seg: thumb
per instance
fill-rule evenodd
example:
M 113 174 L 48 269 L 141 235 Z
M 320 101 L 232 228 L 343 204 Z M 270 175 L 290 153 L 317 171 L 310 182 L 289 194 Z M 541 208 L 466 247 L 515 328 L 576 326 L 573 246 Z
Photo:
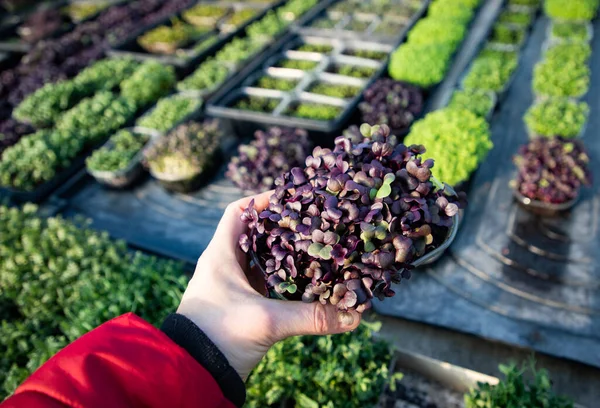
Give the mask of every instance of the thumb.
M 269 300 L 271 317 L 275 331 L 273 334 L 280 340 L 293 336 L 300 335 L 321 335 L 342 333 L 353 330 L 360 324 L 361 314 L 354 310 L 346 312 L 340 312 L 335 306 L 330 304 L 324 305 L 319 302 L 307 303 L 292 301 Z

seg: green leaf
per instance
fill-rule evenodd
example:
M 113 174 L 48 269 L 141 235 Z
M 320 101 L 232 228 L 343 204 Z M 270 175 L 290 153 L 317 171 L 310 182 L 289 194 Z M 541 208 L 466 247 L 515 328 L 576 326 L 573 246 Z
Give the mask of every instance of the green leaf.
M 365 251 L 367 252 L 371 252 L 375 250 L 375 245 L 370 241 L 366 241 L 364 245 Z
M 370 190 L 369 195 L 371 200 L 375 199 L 377 195 L 378 191 L 378 190 L 373 188 L 373 189 Z
M 309 255 L 314 257 L 318 257 L 320 252 L 323 248 L 324 247 L 322 244 L 318 243 L 312 243 L 309 247 L 307 251 Z
M 331 252 L 333 248 L 331 245 L 327 245 L 322 248 L 319 253 L 319 257 L 323 259 L 324 260 L 330 260 L 331 258 Z
M 383 184 L 379 189 L 376 194 L 376 198 L 383 198 L 387 197 L 391 194 L 392 190 L 390 185 L 388 184 Z
M 291 294 L 293 294 L 297 292 L 297 285 L 295 284 L 289 284 L 289 286 L 287 288 L 287 292 Z
M 386 184 L 391 184 L 394 180 L 395 182 L 395 174 L 393 173 L 388 173 L 384 176 L 383 183 Z
M 296 396 L 296 408 L 319 408 L 319 404 L 314 400 L 302 393 L 297 393 Z

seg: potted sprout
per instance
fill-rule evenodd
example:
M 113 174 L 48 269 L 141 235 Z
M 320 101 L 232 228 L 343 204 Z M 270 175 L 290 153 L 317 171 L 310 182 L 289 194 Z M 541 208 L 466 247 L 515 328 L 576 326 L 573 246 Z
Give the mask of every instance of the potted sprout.
M 160 138 L 144 152 L 145 163 L 153 177 L 166 189 L 175 192 L 186 193 L 196 190 L 212 173 L 215 169 L 220 155 L 220 145 L 221 134 L 218 121 L 214 120 L 201 123 L 192 122 L 180 125 L 164 137 Z
M 188 43 L 193 38 L 199 35 L 202 32 L 197 28 L 187 24 L 177 19 L 173 19 L 170 25 L 163 25 L 153 29 L 144 34 L 137 39 L 138 44 L 144 49 L 150 53 L 165 54 L 174 54 L 177 49 Z
M 275 179 L 280 175 L 302 164 L 310 152 L 311 143 L 305 130 L 273 127 L 265 131 L 259 130 L 255 132 L 254 139 L 250 144 L 238 146 L 238 156 L 231 158 L 226 175 L 241 189 L 248 192 L 257 193 L 275 188 Z
M 266 209 L 259 212 L 252 201 L 242 215 L 242 220 L 248 224 L 248 233 L 240 235 L 240 246 L 263 272 L 271 295 L 280 295 L 292 300 L 315 301 L 338 306 L 340 320 L 348 322 L 352 317 L 348 310 L 362 312 L 370 308 L 372 299 L 394 296 L 391 284 L 410 277 L 410 269 L 424 259 L 442 251 L 448 246 L 454 234 L 459 207 L 458 198 L 450 187 L 440 185 L 430 174 L 435 161 L 419 158 L 426 150 L 420 145 L 407 146 L 399 144 L 386 125 L 372 127 L 364 123 L 361 127 L 361 135 L 339 136 L 333 150 L 316 147 L 306 159 L 304 168 L 296 167 L 277 178 L 275 190 Z
M 361 121 L 371 125 L 380 124 L 387 124 L 391 129 L 393 134 L 401 134 L 406 132 L 416 118 L 422 111 L 424 102 L 424 98 L 420 89 L 414 86 L 387 78 L 376 80 L 364 93 L 364 100 L 359 104 L 359 108 L 361 115 Z
M 513 159 L 518 171 L 517 177 L 511 183 L 516 199 L 532 211 L 544 214 L 549 214 L 572 207 L 577 200 L 581 185 L 590 185 L 591 175 L 588 167 L 589 158 L 583 145 L 580 141 L 558 137 L 548 138 L 540 137 L 534 139 L 520 148 L 518 153 Z
M 148 143 L 159 136 L 158 132 L 140 128 L 127 128 L 120 131 L 113 135 L 106 144 L 94 152 L 90 157 L 86 159 L 86 166 L 89 173 L 100 183 L 111 187 L 122 188 L 129 186 L 142 174 L 143 170 L 142 164 L 143 150 Z

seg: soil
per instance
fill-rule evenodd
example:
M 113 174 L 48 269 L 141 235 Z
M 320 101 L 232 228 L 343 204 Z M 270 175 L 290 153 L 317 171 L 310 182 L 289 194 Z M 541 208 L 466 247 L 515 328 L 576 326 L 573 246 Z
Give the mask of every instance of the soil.
M 382 400 L 381 408 L 464 408 L 463 394 L 447 388 L 440 384 L 411 371 L 402 370 L 404 377 L 396 383 L 396 391 L 391 391 L 388 386 Z

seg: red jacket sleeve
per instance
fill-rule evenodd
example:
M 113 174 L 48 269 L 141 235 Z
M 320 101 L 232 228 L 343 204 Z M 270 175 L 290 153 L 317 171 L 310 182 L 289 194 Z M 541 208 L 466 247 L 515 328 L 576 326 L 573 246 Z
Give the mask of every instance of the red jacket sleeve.
M 103 407 L 174 407 L 235 408 L 233 404 L 225 397 L 213 377 L 193 358 L 182 348 L 175 344 L 167 335 L 130 312 L 105 323 L 64 348 L 41 367 L 16 390 L 15 394 L 1 404 L 1 408 L 16 407 Z

